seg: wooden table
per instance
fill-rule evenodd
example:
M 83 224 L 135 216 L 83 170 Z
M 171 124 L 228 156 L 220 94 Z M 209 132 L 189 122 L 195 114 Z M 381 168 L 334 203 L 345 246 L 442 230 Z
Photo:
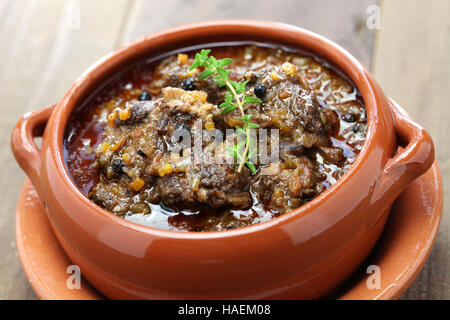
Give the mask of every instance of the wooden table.
M 276 20 L 307 28 L 330 38 L 348 50 L 369 68 L 386 91 L 429 131 L 434 138 L 446 192 L 444 208 L 448 211 L 450 188 L 450 131 L 449 127 L 450 65 L 448 55 L 450 47 L 450 0 L 423 1 L 419 0 L 353 0 L 341 1 L 271 0 L 221 1 L 201 0 L 157 0 L 153 1 L 135 0 L 0 0 L 0 96 L 3 102 L 1 106 L 0 162 L 2 170 L 0 177 L 0 256 L 0 299 L 37 299 L 23 272 L 16 252 L 14 236 L 14 219 L 16 200 L 25 177 L 13 159 L 9 145 L 11 129 L 20 116 L 30 110 L 43 107 L 59 100 L 70 85 L 87 67 L 103 55 L 140 36 L 168 27 L 195 21 L 225 18 L 242 18 Z M 441 227 L 433 252 L 423 271 L 402 298 L 406 299 L 450 299 L 449 269 L 450 265 L 450 216 L 444 212 Z M 381 28 L 373 30 L 367 27 L 367 20 L 380 9 Z

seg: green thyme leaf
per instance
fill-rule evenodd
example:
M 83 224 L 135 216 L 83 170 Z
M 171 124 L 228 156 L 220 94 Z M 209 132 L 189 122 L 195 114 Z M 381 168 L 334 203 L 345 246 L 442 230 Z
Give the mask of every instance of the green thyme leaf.
M 244 99 L 244 103 L 262 103 L 262 101 L 256 97 L 250 96 L 245 96 Z
M 226 106 L 221 110 L 221 114 L 226 114 L 231 112 L 235 110 L 236 108 L 236 106 L 232 105 L 228 105 Z
M 226 151 L 228 151 L 232 157 L 233 158 L 238 158 L 238 153 L 236 148 L 235 147 L 237 146 L 233 146 L 233 148 L 226 148 Z
M 230 92 L 226 92 L 225 95 L 225 102 L 227 102 L 231 104 L 233 103 L 233 96 Z
M 214 73 L 214 72 L 208 69 L 205 70 L 199 74 L 198 78 L 199 80 L 203 80 L 207 78 Z
M 241 127 L 239 126 L 237 126 L 235 127 L 238 133 L 242 135 L 246 135 L 247 134 L 245 130 Z
M 225 101 L 226 102 L 224 102 L 218 106 L 220 108 L 224 108 L 230 106 L 231 104 Z
M 247 125 L 247 128 L 252 129 L 260 128 L 259 127 L 259 125 L 254 123 L 249 122 Z
M 219 87 L 223 87 L 226 86 L 226 82 L 219 76 L 215 76 L 214 79 L 214 80 L 217 84 Z
M 219 75 L 223 80 L 227 80 L 228 78 L 228 73 L 230 72 L 221 67 L 217 67 L 217 72 Z
M 246 163 L 247 167 L 251 170 L 252 174 L 256 174 L 256 170 L 255 166 L 252 162 L 248 161 L 246 161 Z
M 197 61 L 196 61 L 190 66 L 189 70 L 192 70 L 200 66 L 200 63 Z
M 223 67 L 229 64 L 233 61 L 231 58 L 223 58 L 225 59 L 218 60 L 217 65 L 219 67 Z
M 240 151 L 244 149 L 245 149 L 246 144 L 246 140 L 244 138 L 244 140 L 238 143 L 237 146 L 238 151 Z
M 204 49 L 200 51 L 202 52 L 196 54 L 194 64 L 192 65 L 191 66 L 189 70 L 192 70 L 200 66 L 205 67 L 207 64 L 209 58 L 208 57 L 208 56 L 211 51 L 210 49 Z
M 236 92 L 238 94 L 244 93 L 245 91 L 246 85 L 248 81 L 241 82 L 237 82 L 233 81 L 230 80 L 229 82 Z
M 242 115 L 242 116 L 237 119 L 239 119 L 243 121 L 245 123 L 249 122 L 251 118 L 251 115 Z

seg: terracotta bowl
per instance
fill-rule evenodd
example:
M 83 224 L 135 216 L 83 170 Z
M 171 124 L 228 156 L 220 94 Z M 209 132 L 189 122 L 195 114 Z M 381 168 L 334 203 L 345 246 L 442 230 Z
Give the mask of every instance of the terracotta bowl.
M 358 61 L 336 44 L 320 36 L 299 28 L 279 23 L 262 21 L 229 20 L 199 23 L 175 28 L 152 34 L 109 55 L 87 70 L 56 105 L 26 114 L 17 124 L 12 133 L 12 146 L 15 157 L 34 185 L 48 214 L 51 225 L 62 247 L 72 261 L 79 266 L 84 277 L 108 298 L 187 299 L 308 299 L 324 296 L 345 279 L 371 251 L 384 227 L 392 202 L 410 183 L 429 169 L 434 159 L 434 149 L 429 134 L 401 113 L 384 94 L 378 85 Z M 152 57 L 174 49 L 214 42 L 249 41 L 277 43 L 306 50 L 331 62 L 353 81 L 361 93 L 367 109 L 368 129 L 365 145 L 352 167 L 335 185 L 307 204 L 287 214 L 263 223 L 234 230 L 204 233 L 193 233 L 161 230 L 135 224 L 118 217 L 95 205 L 80 192 L 70 177 L 63 158 L 62 148 L 64 132 L 71 112 L 84 101 L 107 79 L 126 66 L 145 58 Z M 37 147 L 34 138 L 43 134 L 41 151 Z

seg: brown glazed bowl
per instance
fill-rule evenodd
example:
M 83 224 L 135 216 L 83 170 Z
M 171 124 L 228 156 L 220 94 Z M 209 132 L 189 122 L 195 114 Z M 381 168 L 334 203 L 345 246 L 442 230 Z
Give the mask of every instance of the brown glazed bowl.
M 380 87 L 357 60 L 339 46 L 320 36 L 299 28 L 275 22 L 234 20 L 197 23 L 152 34 L 109 55 L 87 70 L 56 105 L 26 114 L 17 124 L 12 134 L 12 147 L 15 157 L 34 185 L 47 212 L 52 227 L 61 245 L 73 263 L 80 267 L 82 275 L 108 298 L 171 299 L 305 299 L 318 298 L 327 294 L 354 271 L 372 249 L 384 227 L 392 203 L 408 184 L 428 170 L 434 161 L 434 148 L 429 135 L 418 125 L 408 119 L 384 94 Z M 335 185 L 307 204 L 289 213 L 263 223 L 234 230 L 204 233 L 193 233 L 161 230 L 135 224 L 118 217 L 95 205 L 80 192 L 70 177 L 64 161 L 62 149 L 64 132 L 70 113 L 109 77 L 126 66 L 146 57 L 150 57 L 179 48 L 215 42 L 250 41 L 277 43 L 306 50 L 325 59 L 335 65 L 353 81 L 363 96 L 368 116 L 368 130 L 365 145 L 352 167 Z M 34 138 L 43 134 L 41 151 L 37 147 Z

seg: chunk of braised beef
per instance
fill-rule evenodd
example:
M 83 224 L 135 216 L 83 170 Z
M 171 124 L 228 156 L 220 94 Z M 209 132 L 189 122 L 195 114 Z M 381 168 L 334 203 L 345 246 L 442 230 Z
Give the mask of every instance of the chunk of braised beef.
M 299 157 L 305 154 L 306 150 L 307 149 L 303 146 L 297 143 L 284 139 L 282 139 L 279 144 L 280 154 L 283 155 L 291 155 L 297 157 Z
M 213 79 L 208 78 L 208 79 L 197 81 L 196 89 L 199 90 L 203 91 L 207 93 L 207 101 L 215 105 L 219 105 L 224 101 L 225 95 L 225 90 L 224 88 L 220 88 L 217 84 Z
M 152 101 L 128 101 L 122 109 L 125 112 L 129 112 L 129 117 L 126 118 L 126 120 L 121 120 L 120 116 L 117 117 L 115 121 L 116 126 L 125 125 L 136 125 L 143 121 L 147 116 L 151 110 L 155 108 L 155 103 Z
M 344 158 L 343 151 L 341 148 L 331 147 L 319 147 L 318 150 L 319 148 L 321 154 L 326 160 L 335 164 L 342 162 Z
M 129 208 L 132 204 L 132 194 L 129 189 L 125 188 L 118 182 L 113 181 L 106 183 L 106 181 L 101 182 L 96 184 L 90 189 L 89 197 L 93 202 L 107 210 L 112 212 L 117 215 L 121 216 L 125 215 Z
M 162 87 L 181 87 L 181 84 L 183 80 L 178 74 L 174 73 L 170 73 L 164 83 Z
M 299 121 L 301 125 L 306 131 L 319 135 L 325 135 L 328 133 L 327 120 L 326 114 L 321 110 L 316 101 L 313 92 L 308 88 L 303 87 L 300 82 L 293 80 L 292 81 L 287 80 L 278 83 L 270 87 L 266 95 L 265 103 L 276 108 L 288 110 L 293 113 L 295 121 Z M 289 96 L 285 97 L 285 98 L 279 94 L 282 92 L 289 92 Z
M 217 105 L 221 104 L 224 100 L 225 90 L 224 88 L 220 88 L 217 84 L 213 79 L 209 78 L 202 80 L 196 80 L 191 77 L 186 78 L 182 78 L 180 74 L 175 73 L 171 73 L 166 79 L 164 83 L 163 87 L 167 87 L 180 88 L 187 91 L 198 90 L 203 91 L 207 93 L 207 102 Z
M 215 188 L 226 191 L 230 190 L 234 188 L 237 190 L 248 190 L 249 178 L 250 174 L 248 170 L 244 170 L 239 173 L 235 170 L 234 166 L 227 164 L 207 164 L 202 166 L 200 173 L 201 180 L 200 185 L 202 187 L 211 188 Z
M 170 207 L 177 204 L 184 202 L 190 203 L 194 203 L 195 201 L 194 193 L 191 188 L 188 180 L 184 174 L 171 174 L 158 178 L 156 185 L 160 195 L 163 203 Z
M 317 176 L 317 171 L 313 162 L 305 157 L 292 159 L 285 163 L 285 168 L 276 174 L 270 175 L 264 175 L 256 178 L 252 187 L 253 192 L 259 195 L 260 200 L 269 205 L 269 207 L 282 213 L 288 212 L 303 204 L 305 198 L 315 197 L 319 193 L 317 186 L 320 182 L 320 177 Z
M 183 174 L 173 174 L 159 178 L 155 184 L 160 192 L 163 203 L 170 207 L 178 207 L 182 205 L 199 203 L 208 205 L 212 207 L 222 207 L 227 205 L 237 208 L 248 208 L 251 204 L 251 197 L 249 192 L 240 190 L 242 183 L 248 184 L 248 173 L 238 174 L 232 169 L 232 166 L 218 165 L 210 165 L 199 173 L 199 178 L 200 182 L 198 188 L 193 188 L 190 182 L 189 175 Z

